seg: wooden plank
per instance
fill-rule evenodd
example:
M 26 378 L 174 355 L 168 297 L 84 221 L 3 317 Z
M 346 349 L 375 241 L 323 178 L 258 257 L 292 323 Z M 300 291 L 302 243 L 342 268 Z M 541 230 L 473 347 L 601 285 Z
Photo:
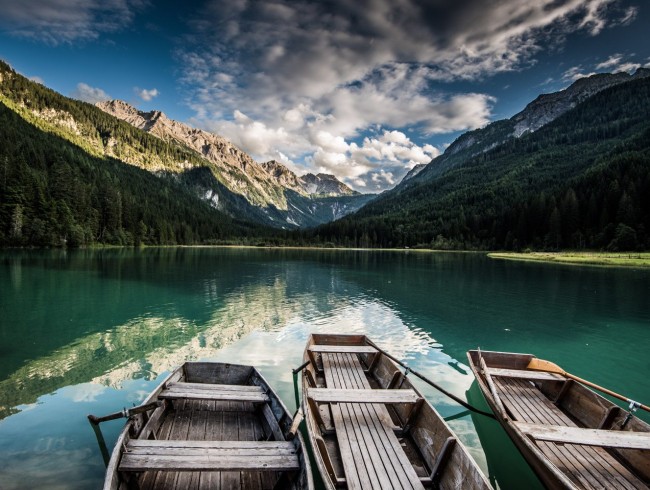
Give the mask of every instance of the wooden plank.
M 349 417 L 341 420 L 348 432 L 355 431 L 361 444 L 358 450 L 361 454 L 362 458 L 356 455 L 356 464 L 364 463 L 369 476 L 370 488 L 390 488 L 394 486 L 391 482 L 399 481 L 401 475 L 396 474 L 391 464 L 392 454 L 381 439 L 377 424 L 377 413 L 375 409 L 375 405 L 355 403 L 342 405 L 348 408 Z M 333 364 L 333 369 L 338 372 L 342 388 L 368 389 L 370 386 L 356 355 L 347 353 L 340 353 L 334 356 L 336 360 Z M 365 484 L 363 488 L 369 488 Z M 384 412 L 386 407 L 382 406 Z
M 357 464 L 358 458 L 362 458 L 366 452 L 360 453 L 361 447 L 354 431 L 348 431 L 348 428 L 343 421 L 343 415 L 342 411 L 345 407 L 347 417 L 349 416 L 348 407 L 338 406 L 331 407 L 333 420 L 336 430 L 337 438 L 345 473 L 347 488 L 351 490 L 359 490 L 371 486 L 370 478 L 364 462 L 361 459 L 361 465 Z
M 164 399 L 175 399 L 202 400 L 233 401 L 260 403 L 267 403 L 270 399 L 266 393 L 234 391 L 219 391 L 211 390 L 199 391 L 195 390 L 189 391 L 185 391 L 179 388 L 175 389 L 164 390 L 160 393 L 159 398 Z
M 385 406 L 366 403 L 338 403 L 331 406 L 345 472 L 349 488 L 397 488 L 402 489 L 423 488 L 420 480 L 403 450 L 393 431 L 393 425 Z M 345 353 L 323 354 L 327 386 L 340 390 L 378 392 L 387 390 L 371 390 L 362 366 L 354 354 Z M 362 401 L 367 402 L 368 395 Z
M 430 478 L 434 486 L 438 486 L 452 453 L 456 445 L 457 440 L 453 437 L 449 436 L 445 441 L 437 456 L 430 475 Z
M 118 471 L 133 471 L 137 472 L 153 470 L 170 471 L 260 471 L 298 471 L 300 467 L 297 455 L 276 455 L 242 454 L 226 455 L 216 452 L 209 452 L 202 454 L 179 455 L 159 454 L 144 454 L 128 453 L 124 454 Z
M 264 389 L 260 386 L 256 385 L 240 385 L 222 384 L 200 383 L 176 382 L 167 383 L 166 389 L 171 390 L 178 389 L 182 391 L 208 391 L 225 392 L 230 391 L 237 392 L 264 393 Z
M 230 440 L 226 441 L 218 440 L 144 440 L 134 439 L 129 442 L 127 447 L 129 451 L 142 451 L 151 450 L 153 455 L 157 451 L 189 450 L 205 450 L 238 451 L 242 453 L 254 453 L 268 451 L 273 451 L 283 454 L 291 454 L 295 453 L 294 445 L 289 441 L 260 441 L 254 440 L 234 441 Z
M 202 409 L 203 401 L 192 401 L 187 408 L 192 409 L 189 413 L 189 428 L 188 439 L 191 440 L 205 439 L 206 421 L 205 413 Z M 190 490 L 198 489 L 199 486 L 201 473 L 199 472 L 183 472 L 178 478 L 176 487 Z
M 533 424 L 522 422 L 515 422 L 516 426 L 527 435 L 537 440 L 592 446 L 610 447 L 632 449 L 650 449 L 650 433 L 623 431 L 619 431 L 550 425 Z
M 223 412 L 217 408 L 221 402 L 209 400 L 205 402 L 208 409 L 208 417 L 206 425 L 206 440 L 216 440 L 223 441 Z M 221 473 L 216 471 L 210 472 L 205 470 L 202 474 L 203 487 L 208 488 L 221 489 Z
M 540 449 L 550 461 L 575 483 L 586 488 L 595 488 L 612 487 L 628 489 L 648 488 L 616 460 L 602 447 L 586 446 L 570 444 L 556 444 L 552 442 L 539 440 L 537 444 Z M 528 382 L 520 379 L 497 378 L 496 382 L 507 396 L 511 409 L 516 405 L 519 414 L 516 418 L 520 421 L 536 424 L 547 425 L 554 425 L 577 428 L 571 419 L 552 403 L 534 386 Z
M 364 354 L 374 354 L 378 352 L 376 348 L 368 345 L 312 345 L 308 347 L 308 350 L 312 352 L 325 353 L 341 353 Z
M 239 442 L 252 443 L 259 442 L 255 435 L 254 425 L 259 422 L 259 415 L 254 412 L 239 412 Z M 242 488 L 253 490 L 261 490 L 262 488 L 260 476 L 262 472 L 255 471 L 241 472 L 241 482 Z M 265 443 L 268 441 L 260 441 Z M 265 445 L 261 447 L 269 447 Z
M 501 399 L 498 391 L 490 374 L 483 358 L 481 356 L 480 361 L 480 365 L 484 376 L 487 383 L 489 387 L 494 400 L 500 412 L 502 417 L 507 420 L 508 418 L 508 413 L 505 408 Z
M 307 396 L 318 403 L 378 403 L 387 404 L 414 403 L 420 398 L 414 390 L 410 389 L 398 389 L 392 390 L 382 389 L 359 389 L 339 388 L 335 389 L 329 388 L 307 388 Z
M 539 380 L 564 381 L 565 378 L 557 374 L 538 371 L 522 370 L 491 368 L 487 367 L 486 371 L 492 376 L 493 376 L 528 379 L 529 380 Z
M 364 488 L 389 488 L 391 480 L 389 473 L 390 465 L 386 467 L 386 462 L 390 463 L 390 456 L 386 452 L 382 443 L 377 436 L 372 417 L 367 409 L 370 405 L 354 403 L 356 404 L 344 404 L 342 411 L 345 415 L 345 407 L 349 416 L 344 415 L 340 422 L 348 433 L 354 432 L 356 437 L 360 444 L 359 448 L 362 458 L 355 461 L 358 466 L 362 461 L 368 474 L 368 485 L 363 485 Z M 341 387 L 354 388 L 360 388 L 367 385 L 356 376 L 358 369 L 354 369 L 360 365 L 356 355 L 348 353 L 339 353 L 332 357 L 338 360 L 335 364 L 335 369 L 338 373 Z M 365 382 L 365 374 L 361 377 Z
M 275 416 L 268 403 L 267 403 L 262 406 L 262 414 L 273 436 L 276 441 L 283 441 L 285 438 L 283 433 Z
M 241 407 L 241 403 L 226 401 L 221 401 L 222 408 L 223 414 L 223 431 L 222 436 L 224 441 L 239 441 L 239 419 L 237 411 Z M 230 471 L 231 468 L 226 468 L 221 474 L 221 488 L 226 490 L 231 489 L 241 489 L 241 473 L 238 471 Z

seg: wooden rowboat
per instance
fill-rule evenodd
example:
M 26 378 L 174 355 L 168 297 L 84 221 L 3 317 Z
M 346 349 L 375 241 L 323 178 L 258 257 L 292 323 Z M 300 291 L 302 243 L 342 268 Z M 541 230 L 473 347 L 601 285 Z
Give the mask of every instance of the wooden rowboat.
M 304 355 L 304 361 L 309 363 L 302 373 L 303 405 L 307 427 L 316 462 L 327 488 L 376 489 L 437 487 L 444 488 L 487 489 L 491 487 L 466 449 L 435 410 L 413 386 L 405 375 L 363 335 L 314 335 L 309 338 Z
M 151 393 L 145 404 L 160 405 L 149 413 L 140 413 L 130 417 L 118 439 L 107 469 L 104 489 L 224 488 L 261 489 L 271 488 L 312 489 L 313 485 L 309 461 L 300 432 L 291 435 L 292 416 L 258 371 L 250 366 L 203 362 L 188 362 L 174 371 L 166 380 Z
M 647 489 L 650 482 L 650 425 L 632 415 L 628 418 L 628 412 L 571 378 L 576 377 L 561 370 L 558 366 L 536 358 L 532 355 L 472 350 L 468 352 L 470 366 L 487 401 L 510 437 L 541 480 L 550 489 L 584 489 L 601 488 Z M 529 369 L 545 365 L 557 366 L 558 371 L 548 372 Z

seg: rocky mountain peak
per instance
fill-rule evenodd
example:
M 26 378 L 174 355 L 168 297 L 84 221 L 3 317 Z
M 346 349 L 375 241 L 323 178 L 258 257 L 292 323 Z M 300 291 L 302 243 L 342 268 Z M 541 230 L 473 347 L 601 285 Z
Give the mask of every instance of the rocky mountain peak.
M 262 168 L 280 185 L 284 187 L 295 191 L 301 194 L 306 194 L 302 180 L 293 172 L 281 163 L 274 160 L 270 161 L 261 164 Z
M 307 173 L 301 177 L 309 194 L 332 196 L 344 196 L 357 195 L 360 194 L 338 180 L 334 175 L 322 173 L 315 174 Z
M 597 74 L 577 80 L 564 90 L 539 96 L 513 117 L 493 122 L 482 128 L 467 132 L 458 137 L 446 150 L 443 154 L 434 159 L 417 175 L 416 180 L 433 178 L 473 157 L 489 151 L 512 138 L 518 138 L 528 133 L 536 131 L 594 95 L 610 87 L 635 79 L 650 77 L 650 69 L 640 68 L 632 75 L 625 72 L 610 74 Z M 400 184 L 414 177 L 413 175 L 408 179 L 404 178 Z
M 417 164 L 402 178 L 401 182 L 403 182 L 408 180 L 414 177 L 418 174 L 425 168 L 427 164 Z
M 579 79 L 564 90 L 548 94 L 542 94 L 526 106 L 524 110 L 512 117 L 511 120 L 514 124 L 514 136 L 519 137 L 527 131 L 535 131 L 600 91 L 630 80 L 650 76 L 650 70 L 641 68 L 632 75 L 625 72 L 596 74 Z

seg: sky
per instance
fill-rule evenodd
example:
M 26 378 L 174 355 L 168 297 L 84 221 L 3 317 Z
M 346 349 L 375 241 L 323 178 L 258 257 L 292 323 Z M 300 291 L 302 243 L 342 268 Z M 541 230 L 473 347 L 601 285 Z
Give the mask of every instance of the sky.
M 641 0 L 256 0 L 0 0 L 0 57 L 20 73 L 67 96 L 90 102 L 121 98 L 144 111 L 161 110 L 170 118 L 225 136 L 260 162 L 276 159 L 300 175 L 308 172 L 333 174 L 359 192 L 378 192 L 395 186 L 414 165 L 431 161 L 462 133 L 514 115 L 538 95 L 563 89 L 580 77 L 602 72 L 633 71 L 650 63 L 650 2 Z

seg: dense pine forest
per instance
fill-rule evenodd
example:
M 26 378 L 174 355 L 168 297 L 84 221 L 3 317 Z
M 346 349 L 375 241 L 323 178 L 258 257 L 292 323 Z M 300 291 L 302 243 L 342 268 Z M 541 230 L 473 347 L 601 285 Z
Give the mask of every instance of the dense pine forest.
M 633 250 L 650 248 L 650 80 L 643 79 L 625 83 L 601 92 L 541 129 L 474 157 L 437 177 L 403 185 L 381 196 L 353 215 L 320 227 L 305 237 L 342 246 L 397 247 L 429 247 L 439 249 L 582 249 Z
M 97 243 L 121 245 L 157 244 L 193 244 L 249 236 L 254 227 L 237 223 L 197 199 L 182 187 L 146 171 L 111 158 L 96 157 L 71 143 L 55 135 L 47 133 L 28 123 L 0 102 L 0 246 L 63 246 L 74 247 Z

